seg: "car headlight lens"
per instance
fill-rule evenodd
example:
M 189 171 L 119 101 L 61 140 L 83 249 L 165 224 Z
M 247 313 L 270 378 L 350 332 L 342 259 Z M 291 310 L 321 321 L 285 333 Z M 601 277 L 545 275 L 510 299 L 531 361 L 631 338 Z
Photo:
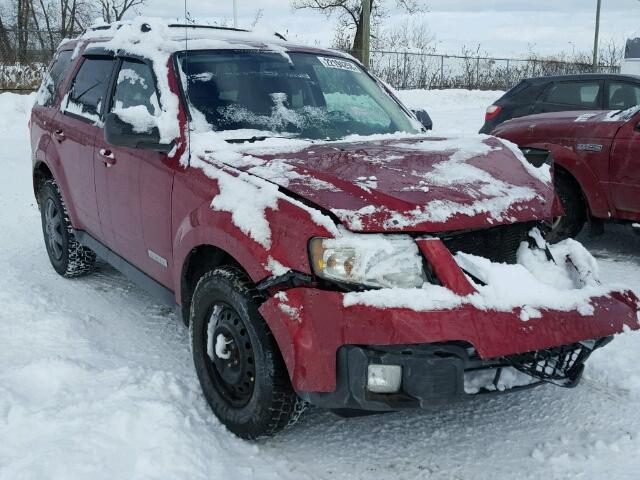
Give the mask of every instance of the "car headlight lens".
M 324 279 L 353 284 L 384 288 L 420 288 L 426 280 L 423 264 L 416 242 L 410 236 L 362 235 L 354 234 L 335 239 L 315 238 L 310 241 L 310 252 L 312 267 L 315 274 Z

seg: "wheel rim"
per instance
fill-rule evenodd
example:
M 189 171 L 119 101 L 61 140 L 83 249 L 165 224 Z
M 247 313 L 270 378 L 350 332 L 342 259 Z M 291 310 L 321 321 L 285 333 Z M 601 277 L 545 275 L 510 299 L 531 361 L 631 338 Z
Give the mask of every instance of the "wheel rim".
M 44 208 L 45 226 L 45 234 L 47 245 L 51 254 L 56 260 L 60 260 L 63 255 L 63 249 L 62 216 L 60 211 L 53 199 L 49 198 L 46 203 Z
M 216 303 L 213 307 L 205 328 L 205 341 L 204 350 L 207 356 L 207 366 L 210 377 L 220 395 L 233 407 L 240 408 L 248 404 L 253 394 L 255 378 L 254 350 L 247 330 L 241 318 L 234 308 L 224 303 Z

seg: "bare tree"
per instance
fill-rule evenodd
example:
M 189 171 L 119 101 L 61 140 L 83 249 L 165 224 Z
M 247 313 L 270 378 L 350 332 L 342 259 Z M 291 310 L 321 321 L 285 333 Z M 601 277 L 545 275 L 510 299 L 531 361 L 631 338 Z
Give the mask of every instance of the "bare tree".
M 137 7 L 145 5 L 147 0 L 98 0 L 103 20 L 108 23 L 110 23 L 121 20 L 128 11 Z
M 294 10 L 309 9 L 324 13 L 329 16 L 337 12 L 339 21 L 336 36 L 336 46 L 343 47 L 349 42 L 352 52 L 357 58 L 361 57 L 363 45 L 362 0 L 291 0 L 291 5 Z M 371 15 L 374 32 L 388 15 L 385 0 L 369 0 L 371 7 Z M 410 13 L 424 11 L 423 0 L 396 0 L 395 5 Z

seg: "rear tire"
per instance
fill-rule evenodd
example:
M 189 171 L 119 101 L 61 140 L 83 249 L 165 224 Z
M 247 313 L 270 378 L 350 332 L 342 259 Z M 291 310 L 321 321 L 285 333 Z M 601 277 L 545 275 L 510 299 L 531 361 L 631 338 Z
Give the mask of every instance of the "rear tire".
M 575 237 L 580 233 L 587 219 L 587 209 L 582 194 L 578 185 L 573 179 L 561 173 L 557 173 L 555 177 L 555 188 L 561 203 L 565 212 L 565 215 L 554 220 L 551 231 L 548 236 L 548 241 L 552 243 L 556 243 L 562 240 Z
M 190 333 L 194 365 L 205 397 L 216 416 L 232 432 L 243 439 L 254 439 L 273 435 L 296 422 L 304 410 L 305 404 L 293 390 L 286 367 L 273 336 L 258 310 L 260 297 L 242 271 L 233 267 L 221 267 L 207 273 L 200 279 L 195 289 L 191 306 Z
M 40 201 L 42 226 L 46 249 L 51 263 L 56 272 L 62 276 L 68 278 L 78 277 L 89 274 L 95 269 L 96 254 L 88 248 L 81 245 L 75 237 L 63 199 L 58 186 L 54 180 L 47 180 L 43 185 L 40 192 Z

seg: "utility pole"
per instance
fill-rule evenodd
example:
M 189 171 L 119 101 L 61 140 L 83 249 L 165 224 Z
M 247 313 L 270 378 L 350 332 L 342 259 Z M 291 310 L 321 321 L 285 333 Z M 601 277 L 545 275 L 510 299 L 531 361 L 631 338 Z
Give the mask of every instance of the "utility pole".
M 363 24 L 362 33 L 363 35 L 361 56 L 362 62 L 368 69 L 370 65 L 370 56 L 371 20 L 371 0 L 362 0 L 362 20 Z
M 233 12 L 234 28 L 238 28 L 238 9 L 237 0 L 233 0 Z
M 600 24 L 601 4 L 601 0 L 597 0 L 596 22 L 595 27 L 594 49 L 593 52 L 593 66 L 594 72 L 598 65 L 599 36 Z

